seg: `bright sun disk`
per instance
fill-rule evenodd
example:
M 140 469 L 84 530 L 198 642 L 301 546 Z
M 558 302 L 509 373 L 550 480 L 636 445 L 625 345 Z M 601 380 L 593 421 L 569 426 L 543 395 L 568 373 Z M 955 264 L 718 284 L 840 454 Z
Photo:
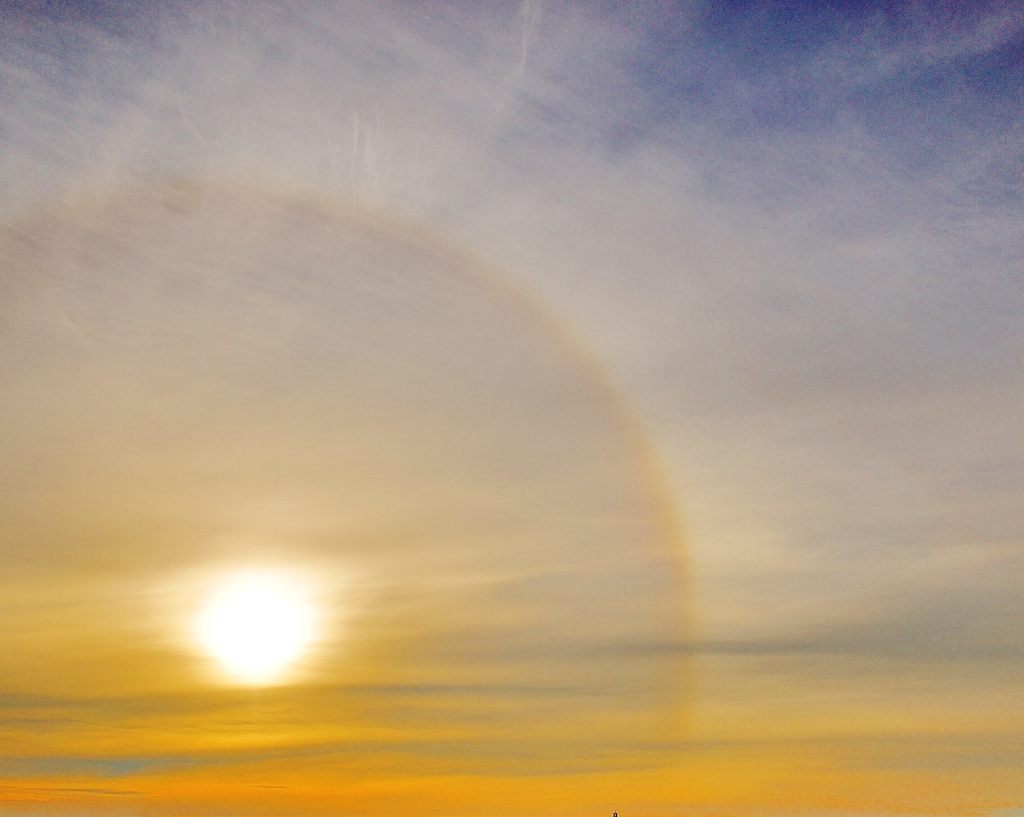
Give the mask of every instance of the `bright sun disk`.
M 311 609 L 298 586 L 274 574 L 252 573 L 232 577 L 216 591 L 198 617 L 197 624 L 199 639 L 206 651 L 216 658 L 231 676 L 244 683 L 259 684 L 275 680 L 295 661 L 312 640 L 313 618 Z

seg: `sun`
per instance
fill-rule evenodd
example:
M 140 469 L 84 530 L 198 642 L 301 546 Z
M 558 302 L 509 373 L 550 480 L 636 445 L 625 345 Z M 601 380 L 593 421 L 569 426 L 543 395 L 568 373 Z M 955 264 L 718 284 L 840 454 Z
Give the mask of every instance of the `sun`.
M 259 685 L 278 681 L 308 647 L 313 637 L 313 611 L 299 584 L 283 576 L 268 572 L 248 572 L 234 575 L 225 580 L 210 597 L 196 619 L 197 636 L 205 650 L 218 661 L 229 676 L 238 682 Z

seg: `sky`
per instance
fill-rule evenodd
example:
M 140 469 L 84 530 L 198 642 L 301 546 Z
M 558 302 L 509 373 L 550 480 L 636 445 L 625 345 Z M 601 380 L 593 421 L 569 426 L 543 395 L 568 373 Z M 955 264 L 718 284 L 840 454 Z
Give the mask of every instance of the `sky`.
M 585 815 L 729 817 L 1015 816 L 1024 813 L 1024 115 L 1024 3 L 174 2 L 0 2 L 0 728 L 0 811 L 18 817 L 132 815 Z M 231 577 L 259 574 L 297 589 L 313 614 L 308 646 L 293 664 L 258 684 L 231 674 L 203 647 L 202 612 Z

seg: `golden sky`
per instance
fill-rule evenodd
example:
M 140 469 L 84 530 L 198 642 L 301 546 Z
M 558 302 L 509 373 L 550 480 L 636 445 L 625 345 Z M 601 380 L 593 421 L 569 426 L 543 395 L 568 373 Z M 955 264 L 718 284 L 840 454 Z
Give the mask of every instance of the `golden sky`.
M 5 536 L 4 745 L 20 781 L 7 796 L 61 802 L 122 790 L 164 809 L 165 796 L 246 800 L 254 785 L 284 786 L 333 809 L 331 789 L 370 785 L 411 794 L 441 776 L 563 775 L 648 765 L 679 728 L 684 657 L 652 654 L 643 645 L 673 644 L 685 628 L 681 543 L 671 507 L 633 421 L 582 352 L 532 302 L 508 289 L 474 259 L 407 225 L 266 187 L 165 183 L 126 193 L 102 194 L 28 217 L 6 236 L 7 331 Z M 317 638 L 298 663 L 264 689 L 239 682 L 206 655 L 193 627 L 206 599 L 226 577 L 255 568 L 302 586 L 318 619 Z
M 1024 806 L 1021 313 L 1020 66 L 1024 5 L 891 12 L 807 3 L 575 5 L 526 3 L 9 3 L 0 15 L 0 815 L 56 817 L 278 815 L 625 817 L 1017 817 Z M 248 676 L 222 654 L 233 646 L 265 660 L 293 621 L 301 636 L 290 659 Z M 210 636 L 225 591 L 251 579 L 285 591 L 227 611 L 227 635 Z

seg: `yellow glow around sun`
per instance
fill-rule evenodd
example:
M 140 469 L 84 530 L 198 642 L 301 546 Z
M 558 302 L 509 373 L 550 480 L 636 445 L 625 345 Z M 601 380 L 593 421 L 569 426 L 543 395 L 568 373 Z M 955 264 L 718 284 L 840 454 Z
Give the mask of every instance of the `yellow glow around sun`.
M 204 649 L 217 660 L 232 678 L 242 683 L 263 684 L 278 680 L 311 642 L 314 628 L 313 611 L 301 587 L 295 582 L 269 572 L 251 572 L 233 576 L 218 587 L 197 618 L 198 637 Z

